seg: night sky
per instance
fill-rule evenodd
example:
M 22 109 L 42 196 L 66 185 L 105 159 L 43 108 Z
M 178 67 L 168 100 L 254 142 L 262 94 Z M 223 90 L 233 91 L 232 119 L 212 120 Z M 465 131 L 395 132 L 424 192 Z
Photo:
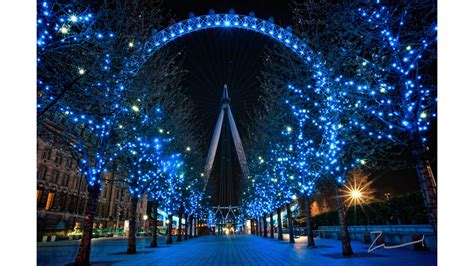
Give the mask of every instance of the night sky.
M 199 118 L 200 129 L 206 142 L 201 149 L 206 152 L 211 139 L 212 132 L 217 118 L 224 84 L 228 85 L 232 108 L 239 131 L 243 139 L 247 138 L 247 133 L 253 129 L 248 127 L 248 110 L 255 108 L 261 108 L 258 101 L 260 94 L 259 82 L 258 78 L 263 64 L 262 57 L 265 47 L 277 44 L 265 36 L 245 30 L 228 28 L 230 29 L 215 29 L 205 30 L 189 34 L 173 42 L 172 47 L 183 54 L 183 65 L 188 71 L 183 85 L 195 105 Z M 209 14 L 209 9 L 213 9 L 217 13 L 227 13 L 231 7 L 239 14 L 247 14 L 251 11 L 255 12 L 256 17 L 267 19 L 272 16 L 276 24 L 285 27 L 291 24 L 291 12 L 287 1 L 177 1 L 164 1 L 163 7 L 170 10 L 173 18 L 176 22 L 189 18 L 189 12 L 193 12 L 197 16 Z M 397 171 L 386 170 L 372 173 L 369 177 L 375 179 L 374 186 L 377 191 L 377 197 L 381 198 L 387 192 L 396 195 L 419 190 L 418 181 L 415 169 L 405 169 Z M 432 166 L 436 177 L 436 163 Z M 215 157 L 217 162 L 219 157 Z

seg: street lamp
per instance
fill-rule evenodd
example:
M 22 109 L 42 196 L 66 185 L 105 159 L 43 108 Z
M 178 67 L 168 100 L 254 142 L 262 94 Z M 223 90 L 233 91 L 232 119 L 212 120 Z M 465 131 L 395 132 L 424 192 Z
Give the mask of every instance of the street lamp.
M 350 195 L 352 199 L 356 200 L 360 200 L 361 196 L 362 198 L 362 193 L 361 191 L 356 189 L 357 190 L 354 190 L 350 191 L 351 195 Z
M 369 181 L 367 177 L 359 173 L 355 173 L 348 181 L 343 187 L 341 191 L 342 195 L 345 199 L 345 203 L 350 206 L 355 205 L 360 205 L 369 203 L 373 198 L 373 189 L 370 187 L 373 181 Z

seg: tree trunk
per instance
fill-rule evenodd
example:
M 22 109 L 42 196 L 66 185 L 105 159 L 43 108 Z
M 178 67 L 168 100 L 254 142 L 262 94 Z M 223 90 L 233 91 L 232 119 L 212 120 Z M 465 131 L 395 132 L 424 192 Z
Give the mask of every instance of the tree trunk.
M 427 160 L 426 147 L 422 144 L 421 140 L 414 140 L 412 153 L 414 159 L 422 193 L 423 195 L 424 202 L 429 221 L 436 235 L 437 233 L 437 186 L 428 158 Z
M 198 217 L 194 218 L 194 237 L 197 237 L 198 236 L 197 232 L 197 228 L 198 218 L 196 218 Z
M 286 204 L 287 214 L 288 223 L 289 237 L 289 242 L 291 243 L 295 243 L 294 236 L 292 216 L 291 208 L 289 203 Z
M 338 212 L 339 221 L 340 225 L 341 240 L 342 248 L 342 255 L 345 256 L 353 256 L 354 254 L 351 245 L 350 241 L 350 237 L 346 220 L 346 210 L 344 202 L 341 200 L 339 190 L 340 189 L 337 185 L 336 190 L 336 200 Z
M 273 239 L 274 239 L 274 224 L 273 217 L 273 213 L 270 213 L 270 238 Z
M 267 227 L 266 214 L 264 214 L 263 217 L 263 221 L 264 233 L 263 237 L 268 237 L 267 234 Z
M 254 235 L 257 235 L 258 231 L 258 224 L 256 219 L 252 219 L 254 220 L 254 233 L 253 231 Z
M 259 219 L 257 219 L 259 218 L 255 219 L 255 227 L 256 225 L 255 235 L 258 236 L 259 234 Z
M 283 240 L 282 224 L 281 215 L 281 208 L 278 208 L 277 211 L 277 217 L 278 221 L 277 219 L 278 231 L 278 240 Z
M 79 251 L 74 263 L 76 266 L 89 265 L 90 263 L 91 240 L 93 235 L 92 234 L 93 225 L 99 197 L 100 193 L 100 184 L 97 184 L 92 187 L 88 187 L 88 195 L 89 197 L 87 201 L 86 208 L 85 217 L 83 223 L 83 232 L 81 241 Z
M 169 222 L 167 226 L 167 237 L 166 244 L 172 244 L 172 216 L 173 218 L 172 214 L 169 214 L 168 217 Z
M 156 247 L 157 247 L 157 231 L 158 227 L 157 226 L 158 210 L 158 206 L 156 202 L 153 205 L 153 217 L 152 234 L 152 239 L 150 245 L 151 248 Z
M 185 214 L 185 233 L 184 240 L 187 240 L 188 238 L 188 216 L 189 215 Z
M 312 227 L 311 222 L 310 212 L 309 208 L 309 201 L 308 196 L 304 196 L 305 211 L 306 217 L 306 222 L 307 240 L 307 247 L 315 247 L 315 245 Z
M 131 201 L 131 208 L 130 210 L 131 214 L 129 223 L 129 227 L 128 242 L 127 254 L 136 254 L 136 221 L 136 217 L 138 201 L 138 196 L 132 196 Z
M 178 227 L 177 238 L 177 242 L 181 242 L 182 240 L 181 229 L 182 231 L 182 214 L 183 216 L 182 212 L 182 208 L 181 206 L 178 218 Z
M 193 216 L 192 214 L 189 218 L 190 225 L 189 226 L 189 238 L 193 238 Z

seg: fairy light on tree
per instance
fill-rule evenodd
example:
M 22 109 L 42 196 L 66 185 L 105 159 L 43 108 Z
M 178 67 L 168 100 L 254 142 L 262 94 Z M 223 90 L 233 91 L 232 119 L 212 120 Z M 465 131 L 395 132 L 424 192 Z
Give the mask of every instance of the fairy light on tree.
M 362 129 L 376 142 L 390 142 L 402 146 L 411 151 L 413 161 L 417 171 L 428 217 L 434 230 L 437 231 L 437 195 L 436 182 L 428 158 L 430 128 L 436 117 L 437 100 L 436 95 L 436 74 L 432 66 L 436 64 L 436 45 L 437 41 L 436 18 L 432 2 L 424 2 L 419 5 L 412 4 L 396 7 L 388 7 L 381 5 L 372 5 L 358 9 L 359 20 L 367 22 L 359 25 L 356 30 L 365 31 L 365 37 L 373 52 L 370 56 L 370 67 L 365 69 L 353 77 L 354 81 L 341 80 L 346 88 L 344 89 L 357 105 L 360 116 L 354 118 L 352 123 Z M 419 13 L 425 13 L 426 23 L 417 24 Z M 377 93 L 375 88 L 384 88 L 384 92 Z

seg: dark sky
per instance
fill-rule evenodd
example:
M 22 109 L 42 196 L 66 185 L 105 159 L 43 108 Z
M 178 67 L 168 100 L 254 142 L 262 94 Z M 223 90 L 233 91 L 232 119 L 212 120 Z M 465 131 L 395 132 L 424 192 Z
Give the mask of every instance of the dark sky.
M 172 10 L 172 13 L 175 14 L 177 19 L 180 20 L 188 18 L 189 13 L 192 12 L 197 16 L 208 14 L 210 9 L 214 9 L 215 13 L 227 13 L 232 7 L 237 14 L 248 14 L 252 11 L 254 12 L 256 17 L 263 19 L 268 19 L 269 17 L 273 17 L 276 24 L 282 26 L 286 26 L 290 24 L 291 17 L 291 13 L 289 9 L 289 1 L 281 0 L 251 0 L 243 1 L 233 0 L 229 1 L 193 0 L 164 0 L 163 7 Z

